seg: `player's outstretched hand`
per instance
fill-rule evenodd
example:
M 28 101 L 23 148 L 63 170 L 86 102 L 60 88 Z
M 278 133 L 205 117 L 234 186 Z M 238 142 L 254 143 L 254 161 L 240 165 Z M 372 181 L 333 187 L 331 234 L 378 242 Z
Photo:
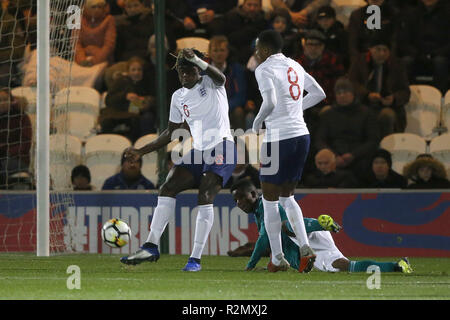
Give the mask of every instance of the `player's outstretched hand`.
M 130 159 L 135 162 L 136 161 L 138 161 L 141 157 L 141 155 L 137 148 L 131 147 L 130 147 L 125 150 L 125 154 L 124 155 L 125 159 Z

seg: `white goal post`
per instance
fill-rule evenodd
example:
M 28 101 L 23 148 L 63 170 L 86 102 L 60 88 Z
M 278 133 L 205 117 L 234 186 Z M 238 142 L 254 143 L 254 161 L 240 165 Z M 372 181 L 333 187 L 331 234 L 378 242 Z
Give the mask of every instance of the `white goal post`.
M 50 54 L 50 1 L 44 0 L 38 0 L 37 11 L 37 24 L 38 28 L 37 41 L 37 54 L 38 58 L 37 69 L 37 123 L 36 140 L 37 144 L 36 155 L 36 178 L 37 224 L 36 226 L 37 256 L 50 256 L 50 250 L 50 172 L 49 165 L 50 161 L 49 150 L 50 114 L 50 81 L 49 76 Z

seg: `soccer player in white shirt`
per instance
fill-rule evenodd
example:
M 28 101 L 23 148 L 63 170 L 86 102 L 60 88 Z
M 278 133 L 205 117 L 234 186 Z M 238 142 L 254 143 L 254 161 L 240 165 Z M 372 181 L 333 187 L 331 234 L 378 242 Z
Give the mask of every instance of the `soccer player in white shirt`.
M 120 258 L 122 263 L 134 265 L 146 261 L 157 261 L 160 255 L 158 249 L 160 238 L 171 216 L 175 215 L 176 195 L 182 191 L 198 187 L 198 212 L 192 253 L 183 271 L 201 271 L 200 261 L 202 252 L 212 226 L 214 217 L 213 202 L 216 195 L 227 182 L 235 167 L 237 159 L 236 148 L 231 133 L 228 115 L 228 101 L 224 85 L 226 80 L 224 74 L 214 67 L 202 60 L 200 52 L 185 48 L 178 56 L 176 66 L 182 87 L 173 93 L 171 102 L 168 128 L 161 133 L 158 138 L 140 149 L 129 148 L 126 155 L 133 158 L 138 158 L 147 153 L 152 152 L 170 143 L 174 131 L 182 127 L 185 121 L 189 127 L 193 140 L 193 147 L 190 153 L 184 155 L 181 163 L 176 163 L 169 173 L 165 182 L 159 190 L 158 203 L 153 216 L 149 235 L 145 244 L 135 253 L 127 257 Z M 201 75 L 202 70 L 205 74 Z
M 294 198 L 294 192 L 297 184 L 301 177 L 308 153 L 310 141 L 309 132 L 303 117 L 303 110 L 315 105 L 326 97 L 325 93 L 318 83 L 309 75 L 305 72 L 301 65 L 281 53 L 283 42 L 281 35 L 273 30 L 267 30 L 260 33 L 256 41 L 256 56 L 260 63 L 255 71 L 255 75 L 263 100 L 260 110 L 253 123 L 253 131 L 258 133 L 265 121 L 266 130 L 261 150 L 261 162 L 260 177 L 263 196 L 264 214 L 264 220 L 270 243 L 272 255 L 268 268 L 270 272 L 287 271 L 289 264 L 283 255 L 281 241 L 281 221 L 278 207 L 279 203 L 285 210 L 299 242 L 301 259 L 300 272 L 310 272 L 316 256 L 310 247 L 304 224 L 302 210 Z M 304 98 L 303 96 L 304 89 L 309 93 Z M 269 159 L 271 163 L 264 163 Z

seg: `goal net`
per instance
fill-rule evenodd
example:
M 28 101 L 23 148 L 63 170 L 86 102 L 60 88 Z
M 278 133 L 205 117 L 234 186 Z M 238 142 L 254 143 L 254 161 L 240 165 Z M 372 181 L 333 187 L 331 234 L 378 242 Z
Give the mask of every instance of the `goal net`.
M 49 154 L 50 172 L 50 202 L 49 207 L 50 253 L 68 252 L 72 250 L 70 224 L 68 215 L 69 207 L 74 204 L 70 178 L 72 168 L 81 163 L 81 141 L 70 134 L 69 98 L 71 85 L 74 56 L 80 18 L 84 0 L 49 0 L 49 31 L 50 55 L 49 60 L 50 116 L 50 140 L 48 150 L 37 150 L 36 135 L 42 122 L 37 120 L 37 102 L 38 64 L 37 41 L 39 34 L 38 29 L 37 0 L 15 0 L 9 2 L 8 8 L 3 4 L 0 27 L 0 124 L 0 252 L 36 251 L 37 214 L 36 181 L 36 159 L 45 153 Z

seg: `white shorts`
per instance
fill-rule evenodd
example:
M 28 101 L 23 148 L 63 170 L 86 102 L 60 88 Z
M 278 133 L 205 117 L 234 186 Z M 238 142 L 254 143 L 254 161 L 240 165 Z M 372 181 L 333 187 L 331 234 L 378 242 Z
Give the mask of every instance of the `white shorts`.
M 340 270 L 333 267 L 332 264 L 335 260 L 342 258 L 347 259 L 338 249 L 335 244 L 331 234 L 329 231 L 316 231 L 308 234 L 308 238 L 311 249 L 315 252 L 316 256 L 314 267 L 320 271 L 327 272 L 339 272 Z M 298 243 L 295 238 L 289 237 L 295 242 L 298 246 Z

